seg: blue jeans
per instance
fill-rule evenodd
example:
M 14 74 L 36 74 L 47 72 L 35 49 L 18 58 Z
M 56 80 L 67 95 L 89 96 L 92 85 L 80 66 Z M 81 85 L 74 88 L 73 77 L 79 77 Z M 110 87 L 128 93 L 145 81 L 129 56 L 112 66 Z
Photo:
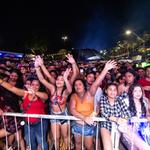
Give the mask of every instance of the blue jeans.
M 29 146 L 31 143 L 31 150 L 36 150 L 38 145 L 38 143 L 41 147 L 42 149 L 42 141 L 43 139 L 43 143 L 44 149 L 41 150 L 48 150 L 47 137 L 48 121 L 43 119 L 42 133 L 41 130 L 41 121 L 38 122 L 34 124 L 29 124 L 28 126 L 28 123 L 25 124 L 24 129 L 25 138 L 26 144 L 27 145 Z M 30 130 L 27 129 L 30 127 Z M 29 133 L 30 131 L 30 135 Z

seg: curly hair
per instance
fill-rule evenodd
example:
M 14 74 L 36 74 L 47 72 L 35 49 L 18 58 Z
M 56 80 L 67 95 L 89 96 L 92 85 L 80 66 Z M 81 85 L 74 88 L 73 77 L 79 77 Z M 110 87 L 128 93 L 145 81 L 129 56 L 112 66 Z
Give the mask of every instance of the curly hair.
M 142 87 L 138 84 L 132 84 L 129 89 L 128 93 L 129 99 L 129 111 L 130 111 L 132 116 L 136 116 L 137 112 L 135 105 L 134 99 L 133 96 L 133 92 L 135 88 L 136 87 L 140 87 L 142 91 L 142 95 L 140 99 L 141 109 L 143 118 L 144 117 L 146 116 L 146 109 L 143 98 L 143 92 Z

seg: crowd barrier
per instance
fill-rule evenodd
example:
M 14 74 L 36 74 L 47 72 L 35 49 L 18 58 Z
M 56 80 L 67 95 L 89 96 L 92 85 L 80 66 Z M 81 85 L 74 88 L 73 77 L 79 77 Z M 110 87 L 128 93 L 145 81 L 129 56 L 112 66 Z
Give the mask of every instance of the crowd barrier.
M 28 118 L 28 129 L 30 133 L 29 117 L 30 119 L 30 117 L 35 118 L 40 118 L 41 120 L 41 132 L 42 130 L 42 124 L 43 124 L 42 120 L 45 119 L 54 119 L 58 120 L 56 119 L 63 120 L 68 120 L 70 124 L 70 121 L 79 120 L 81 120 L 73 116 L 69 116 L 68 114 L 68 116 L 56 115 L 49 115 L 33 114 L 28 114 L 16 113 L 12 113 L 6 112 L 8 113 L 4 113 L 2 117 L 4 121 L 4 116 L 13 116 L 15 120 L 16 129 L 17 131 L 17 125 L 16 118 L 19 117 Z M 119 150 L 119 145 L 120 133 L 117 128 L 116 123 L 112 122 L 112 128 L 111 137 L 113 145 L 113 150 Z M 96 137 L 95 150 L 98 150 L 98 146 L 99 134 L 100 134 L 99 131 L 99 127 L 97 126 L 99 126 L 98 122 L 105 121 L 107 121 L 103 118 L 99 117 L 91 117 L 96 123 L 97 121 L 96 126 Z M 144 119 L 136 120 L 138 119 L 133 119 L 129 121 L 132 122 L 138 122 L 140 121 L 145 122 L 148 120 Z M 71 133 L 70 135 L 71 131 L 69 127 L 69 134 L 68 138 L 69 144 L 70 142 L 71 136 L 70 137 Z M 82 136 L 82 150 L 84 150 L 84 146 L 83 144 L 84 138 L 83 133 Z M 8 150 L 8 138 L 6 135 L 6 147 Z M 43 144 L 43 140 L 42 142 L 42 150 L 44 146 Z M 22 121 L 21 124 L 24 125 L 24 121 Z M 68 150 L 72 149 L 70 148 L 70 144 L 69 145 Z M 18 130 L 17 133 L 17 138 L 19 138 L 18 134 Z M 5 123 L 5 121 L 4 124 L 4 128 L 6 128 Z M 18 145 L 18 150 L 19 150 L 19 143 L 17 143 Z M 19 141 L 18 139 L 17 141 Z M 83 127 L 84 129 L 84 126 Z M 30 142 L 30 139 L 29 140 Z

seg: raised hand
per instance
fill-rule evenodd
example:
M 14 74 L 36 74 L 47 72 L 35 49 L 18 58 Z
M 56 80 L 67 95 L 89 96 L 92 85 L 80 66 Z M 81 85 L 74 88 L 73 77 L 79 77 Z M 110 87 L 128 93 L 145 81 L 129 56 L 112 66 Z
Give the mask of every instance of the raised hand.
M 40 67 L 39 66 L 38 58 L 37 57 L 35 58 L 34 67 L 36 68 Z
M 32 95 L 34 98 L 35 96 L 36 95 L 34 90 L 33 89 L 30 85 L 25 85 L 26 90 L 27 88 L 28 93 Z
M 117 62 L 113 60 L 111 61 L 110 59 L 105 65 L 105 69 L 110 70 L 116 67 L 117 66 Z
M 71 71 L 71 68 L 67 68 L 63 75 L 64 80 L 68 79 L 68 77 Z
M 72 64 L 76 62 L 75 61 L 72 55 L 71 54 L 67 54 L 66 56 L 68 60 L 67 61 Z
M 36 58 L 37 58 L 39 65 L 40 66 L 44 64 L 43 60 L 39 54 Z

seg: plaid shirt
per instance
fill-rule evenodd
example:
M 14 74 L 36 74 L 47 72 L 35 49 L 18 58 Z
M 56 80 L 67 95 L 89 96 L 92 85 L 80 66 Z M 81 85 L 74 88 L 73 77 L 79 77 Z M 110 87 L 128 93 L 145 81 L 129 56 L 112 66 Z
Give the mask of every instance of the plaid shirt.
M 128 107 L 124 101 L 123 102 L 123 97 L 121 96 L 116 97 L 116 98 L 115 102 L 113 106 L 111 106 L 108 100 L 108 97 L 104 96 L 103 95 L 100 99 L 99 106 L 100 104 L 100 109 L 101 115 L 100 113 L 101 117 L 102 117 L 108 120 L 108 121 L 102 122 L 100 123 L 100 127 L 103 128 L 105 128 L 109 130 L 110 132 L 112 127 L 111 121 L 109 121 L 109 118 L 111 116 L 123 118 L 126 118 L 131 117 L 130 113 L 128 109 Z

